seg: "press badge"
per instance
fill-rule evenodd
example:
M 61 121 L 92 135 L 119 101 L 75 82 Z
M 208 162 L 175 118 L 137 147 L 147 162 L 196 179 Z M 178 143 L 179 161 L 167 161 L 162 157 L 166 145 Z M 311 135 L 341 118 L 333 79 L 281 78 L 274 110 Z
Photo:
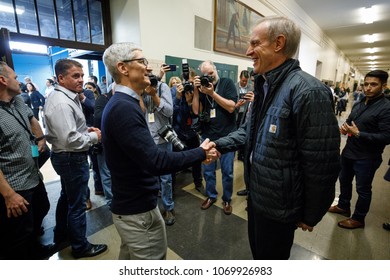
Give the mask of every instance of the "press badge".
M 210 110 L 210 118 L 215 118 L 216 116 L 216 109 L 214 108 Z
M 39 157 L 39 155 L 38 146 L 33 144 L 31 146 L 32 156 L 33 158 L 38 157 Z
M 155 118 L 154 113 L 148 113 L 148 119 L 149 123 L 154 123 L 155 122 Z
M 273 124 L 271 124 L 269 128 L 269 132 L 272 133 L 274 133 L 275 134 L 277 130 L 277 126 Z

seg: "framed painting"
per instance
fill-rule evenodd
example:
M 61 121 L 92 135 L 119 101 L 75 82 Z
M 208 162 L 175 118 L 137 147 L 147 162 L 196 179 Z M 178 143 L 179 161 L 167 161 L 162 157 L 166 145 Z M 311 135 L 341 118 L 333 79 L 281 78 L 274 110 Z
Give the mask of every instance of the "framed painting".
M 226 53 L 239 56 L 246 57 L 245 53 L 248 47 L 248 43 L 252 28 L 256 25 L 257 21 L 264 17 L 264 16 L 242 3 L 236 0 L 215 0 L 214 13 L 214 51 Z

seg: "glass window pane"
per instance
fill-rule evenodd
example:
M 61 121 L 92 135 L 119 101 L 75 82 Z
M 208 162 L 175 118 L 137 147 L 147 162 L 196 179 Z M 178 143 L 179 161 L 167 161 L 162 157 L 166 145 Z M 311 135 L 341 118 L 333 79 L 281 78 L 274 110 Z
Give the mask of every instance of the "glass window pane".
M 23 13 L 17 14 L 19 29 L 20 33 L 28 34 L 33 35 L 38 35 L 38 26 L 37 22 L 36 13 L 33 0 L 16 0 L 15 2 L 17 7 L 20 7 L 20 9 L 25 11 Z
M 74 12 L 74 16 L 76 24 L 76 35 L 77 41 L 90 43 L 90 37 L 88 21 L 88 15 L 87 4 L 86 0 L 74 0 L 73 4 Z
M 72 11 L 71 0 L 56 0 L 56 4 L 58 17 L 58 22 L 60 35 L 60 39 L 70 40 L 75 41 L 75 35 L 73 26 L 72 15 Z
M 103 33 L 102 12 L 101 1 L 97 0 L 91 0 L 89 1 L 90 7 L 90 17 L 91 25 L 92 39 L 92 43 L 97 44 L 104 45 Z
M 55 13 L 54 9 L 53 0 L 37 0 L 38 11 L 39 19 L 40 24 L 41 36 L 53 38 L 58 38 L 58 36 L 55 17 Z
M 0 0 L 0 27 L 5 28 L 12 32 L 17 32 L 13 6 L 11 0 Z M 25 11 L 24 10 L 22 11 L 17 5 L 17 13 L 21 13 Z

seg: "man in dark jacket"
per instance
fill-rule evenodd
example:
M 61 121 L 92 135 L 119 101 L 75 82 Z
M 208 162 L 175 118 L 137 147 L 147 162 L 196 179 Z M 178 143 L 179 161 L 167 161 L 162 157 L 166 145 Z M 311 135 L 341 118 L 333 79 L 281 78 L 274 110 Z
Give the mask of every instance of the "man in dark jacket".
M 379 167 L 382 161 L 382 154 L 386 145 L 390 144 L 390 101 L 386 99 L 383 92 L 386 87 L 388 76 L 387 72 L 380 70 L 375 70 L 366 74 L 364 81 L 364 90 L 365 96 L 360 102 L 356 103 L 346 121 L 340 128 L 340 132 L 344 135 L 348 135 L 347 143 L 342 153 L 341 160 L 341 169 L 339 177 L 340 187 L 340 193 L 338 204 L 331 207 L 328 212 L 340 214 L 349 218 L 339 222 L 338 225 L 343 228 L 349 229 L 362 228 L 365 226 L 365 217 L 369 210 L 372 194 L 372 181 L 376 171 Z M 356 190 L 358 194 L 358 198 L 354 212 L 351 218 L 350 201 L 352 197 L 352 183 L 354 176 L 356 180 Z
M 248 232 L 253 259 L 289 259 L 296 228 L 312 231 L 314 226 L 320 221 L 333 201 L 335 190 L 335 184 L 339 170 L 339 153 L 340 137 L 337 121 L 332 110 L 332 96 L 330 90 L 318 80 L 301 70 L 298 61 L 293 58 L 299 45 L 301 32 L 296 24 L 284 17 L 265 17 L 254 29 L 250 38 L 250 44 L 246 53 L 254 62 L 254 72 L 258 75 L 255 80 L 255 99 L 246 123 L 236 131 L 216 141 L 217 149 L 223 152 L 236 149 L 245 142 L 247 152 L 244 159 L 244 178 L 249 190 L 248 205 Z

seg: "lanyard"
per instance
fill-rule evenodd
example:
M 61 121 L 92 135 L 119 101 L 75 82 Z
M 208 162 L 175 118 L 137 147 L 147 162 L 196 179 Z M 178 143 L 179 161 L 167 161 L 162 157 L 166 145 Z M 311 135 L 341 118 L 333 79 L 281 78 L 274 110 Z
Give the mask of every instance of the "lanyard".
M 19 124 L 29 133 L 31 142 L 32 141 L 35 140 L 35 136 L 32 133 L 28 127 L 28 126 L 23 118 L 23 117 L 19 111 L 15 108 L 16 112 L 17 112 L 21 119 L 21 120 L 12 112 L 7 109 L 3 106 L 1 106 L 7 113 L 14 117 Z M 11 110 L 13 111 L 12 107 Z
M 60 92 L 64 94 L 65 96 L 71 100 L 81 109 L 82 109 L 81 103 L 76 101 L 76 99 L 71 98 L 68 94 L 63 91 L 59 89 L 55 89 L 55 90 Z

